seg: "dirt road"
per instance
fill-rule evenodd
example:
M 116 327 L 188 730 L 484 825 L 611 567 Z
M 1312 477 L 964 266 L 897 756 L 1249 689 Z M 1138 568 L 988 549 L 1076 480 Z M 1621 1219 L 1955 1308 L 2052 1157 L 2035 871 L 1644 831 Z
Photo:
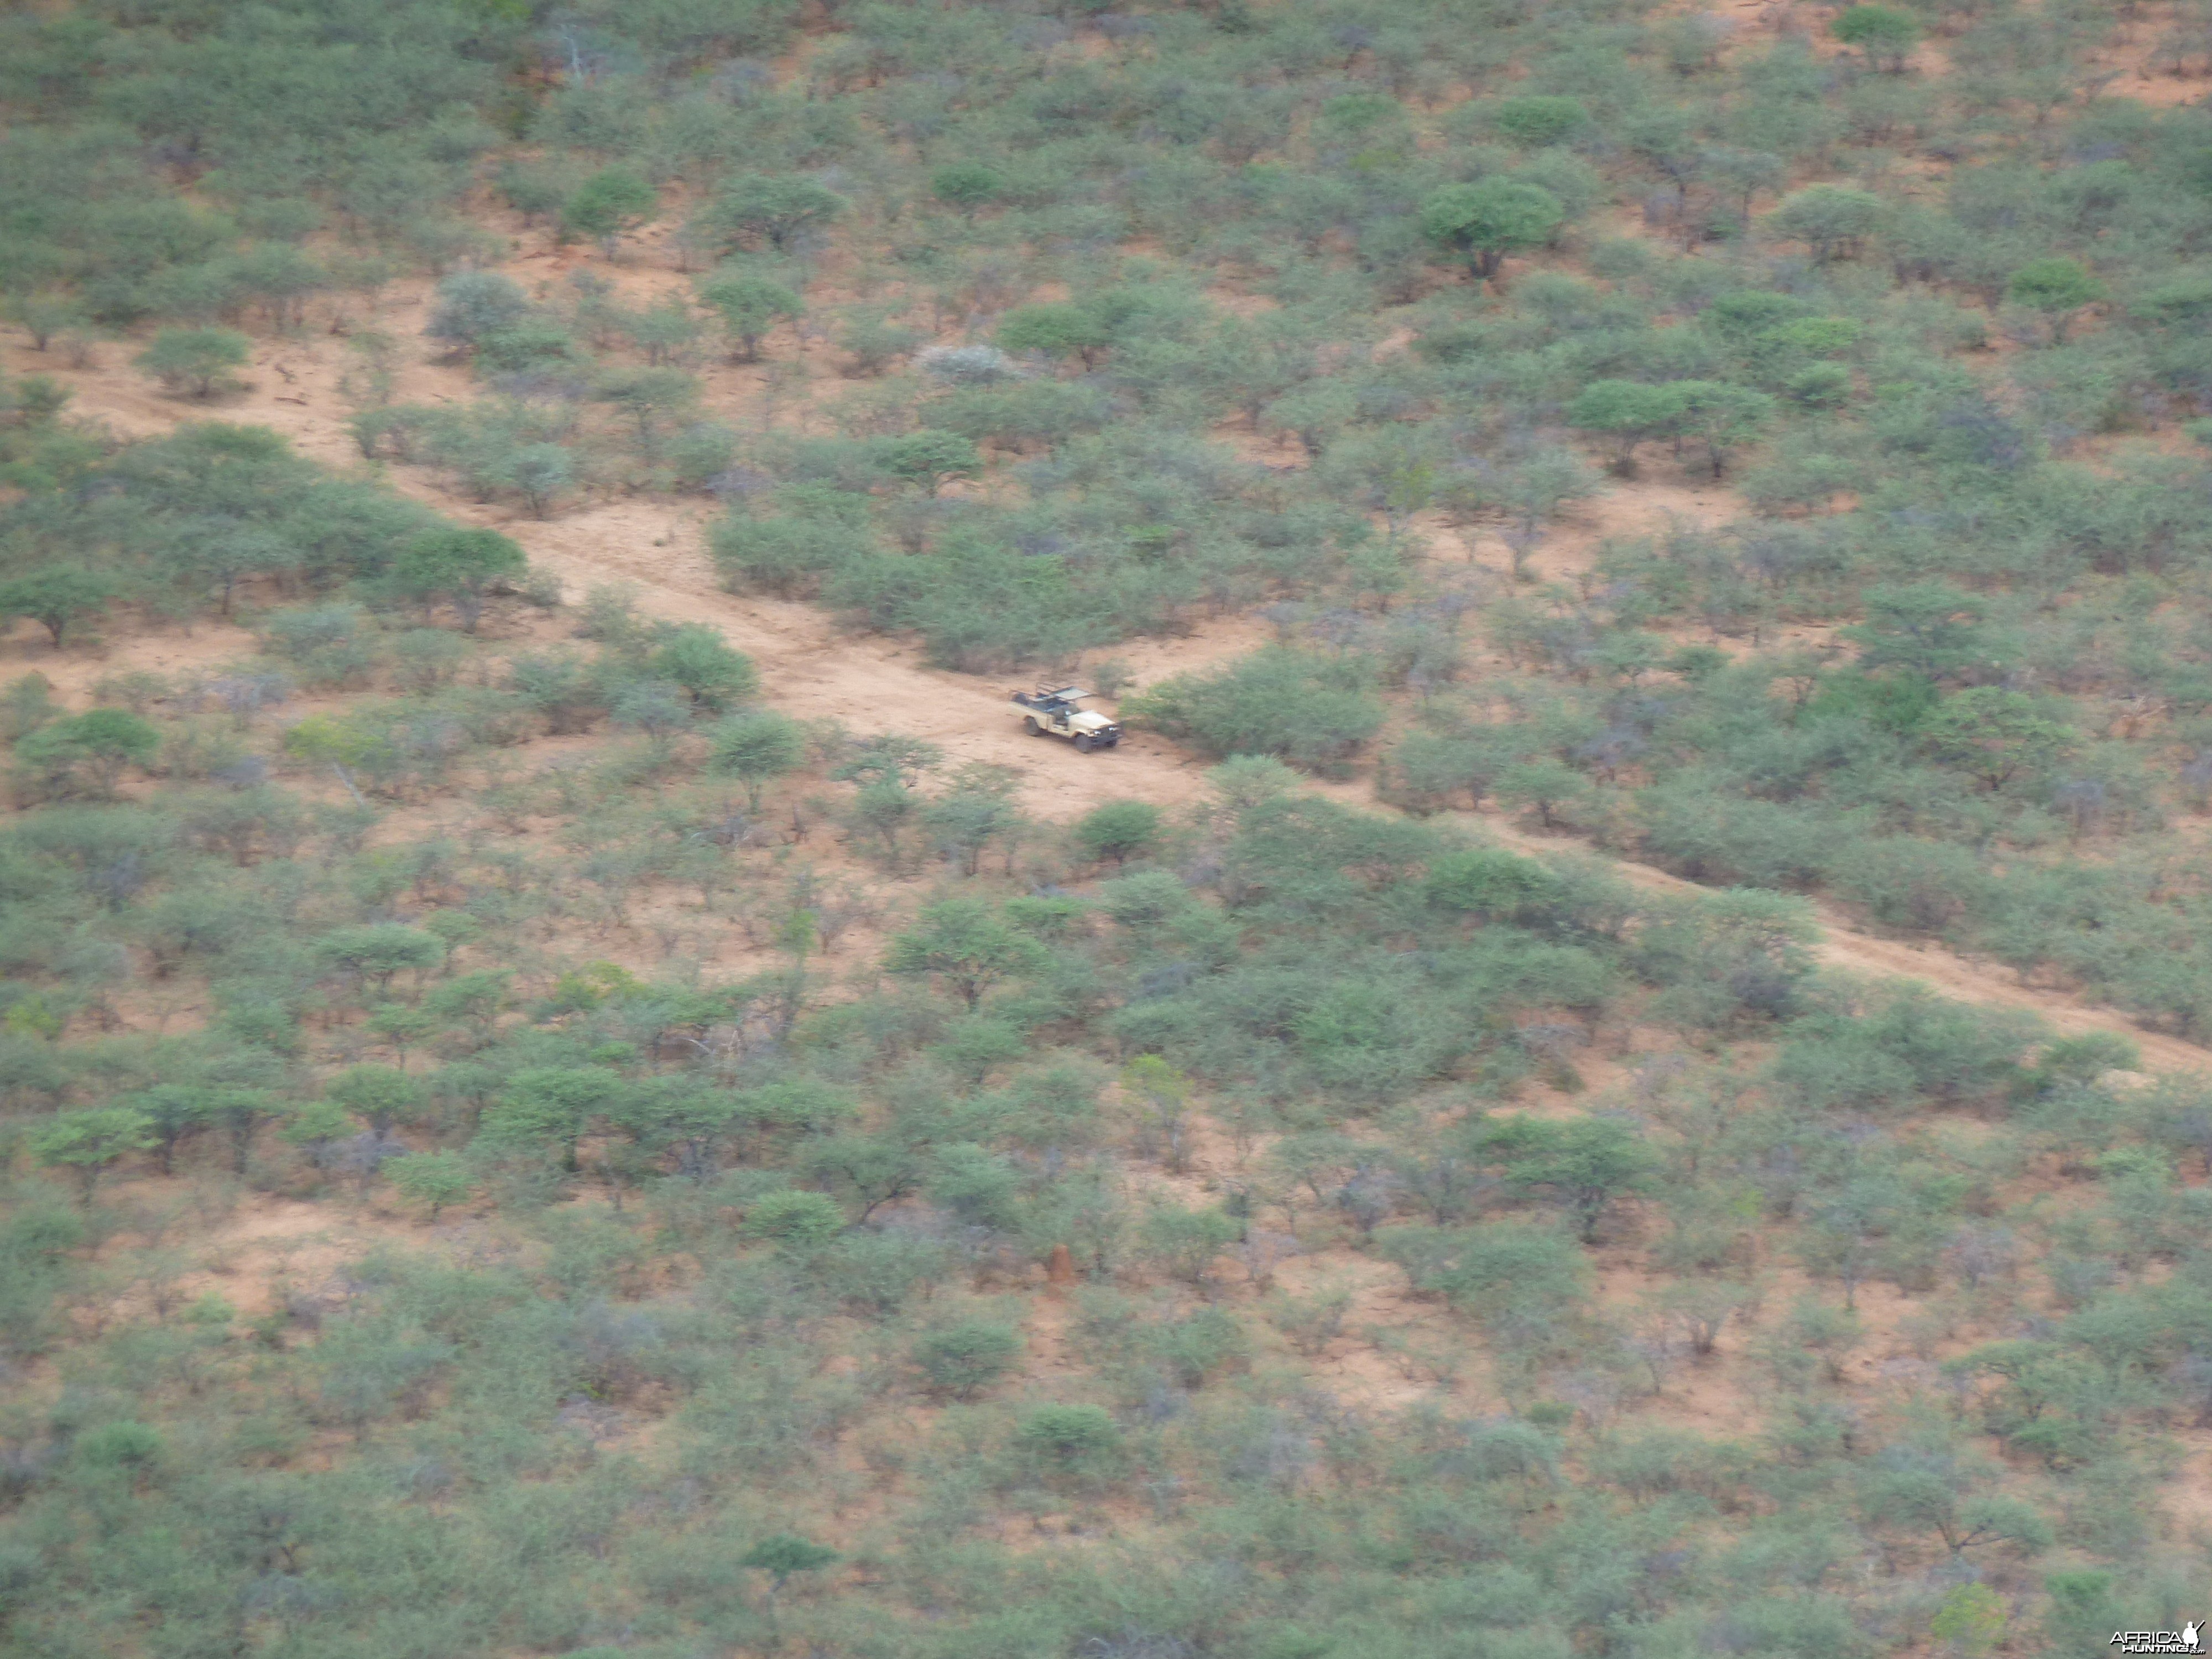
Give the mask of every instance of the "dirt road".
M 1135 733 L 1112 754 L 1082 756 L 1054 739 L 1026 738 L 1007 700 L 1008 684 L 929 667 L 912 644 L 842 632 L 821 611 L 806 605 L 732 595 L 720 588 L 705 546 L 708 504 L 638 499 L 593 505 L 542 522 L 453 497 L 421 468 L 390 467 L 392 485 L 458 518 L 495 526 L 525 546 L 534 565 L 559 575 L 573 599 L 601 583 L 631 583 L 641 614 L 713 625 L 758 663 L 772 702 L 799 718 L 836 718 L 859 731 L 896 731 L 936 742 L 951 761 L 989 761 L 1023 769 L 1024 804 L 1041 817 L 1064 821 L 1108 799 L 1138 798 L 1172 807 L 1202 795 L 1204 763 L 1158 737 Z M 12 372 L 49 374 L 74 391 L 73 413 L 103 420 L 124 434 L 153 435 L 192 418 L 263 422 L 287 434 L 301 453 L 341 468 L 363 465 L 345 426 L 342 343 L 329 338 L 262 344 L 249 392 L 215 410 L 161 398 L 136 373 L 114 364 L 73 372 L 13 341 L 5 352 Z M 2022 985 L 2007 969 L 1962 957 L 1940 945 L 1884 939 L 1856 931 L 1833 908 L 1816 906 L 1824 935 L 1818 954 L 1828 965 L 1856 974 L 1919 981 L 1960 1001 L 2033 1012 L 2064 1034 L 2110 1030 L 2136 1042 L 2148 1067 L 2167 1072 L 2212 1071 L 2212 1049 L 2140 1029 L 2125 1015 L 2057 992 Z M 1255 618 L 1228 618 L 1180 640 L 1134 642 L 1116 651 L 1140 681 L 1237 657 L 1269 636 Z M 475 393 L 465 371 L 421 362 L 404 368 L 396 396 L 405 401 L 462 400 Z M 1608 516 L 1645 523 L 1668 514 L 1696 518 L 1711 510 L 1705 493 L 1674 490 L 1645 501 L 1629 485 Z M 1571 840 L 1528 836 L 1496 814 L 1458 814 L 1500 840 L 1536 853 L 1573 849 Z M 1696 885 L 1650 866 L 1610 859 L 1625 878 L 1645 890 L 1698 891 Z M 722 367 L 709 376 L 709 392 L 731 402 L 745 396 L 750 372 Z M 420 292 L 392 303 L 393 332 L 419 331 Z M 1328 789 L 1336 798 L 1372 808 L 1362 786 Z
M 2146 1068 L 2163 1072 L 2212 1072 L 2212 1050 L 2171 1036 L 2143 1030 L 2124 1013 L 2051 990 L 2023 985 L 2012 972 L 2000 964 L 1965 957 L 1933 941 L 1920 943 L 1881 938 L 1855 930 L 1849 919 L 1828 904 L 1815 901 L 1812 906 L 1822 933 L 1815 954 L 1829 967 L 1863 976 L 1917 981 L 1960 1001 L 2034 1012 L 2066 1036 L 2100 1030 L 2125 1036 L 2139 1046 Z M 1537 854 L 1577 847 L 1569 837 L 1530 836 L 1492 814 L 1459 813 L 1453 816 L 1476 822 L 1494 839 Z M 1629 883 L 1647 890 L 1696 893 L 1710 890 L 1662 870 L 1628 860 L 1608 857 L 1606 861 Z

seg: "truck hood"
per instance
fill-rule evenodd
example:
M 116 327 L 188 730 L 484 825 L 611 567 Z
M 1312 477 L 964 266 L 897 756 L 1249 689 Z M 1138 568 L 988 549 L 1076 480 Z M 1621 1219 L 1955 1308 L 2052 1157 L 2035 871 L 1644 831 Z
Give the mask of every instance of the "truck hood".
M 1069 723 L 1072 729 L 1094 733 L 1112 728 L 1115 725 L 1115 721 L 1094 711 L 1084 710 L 1072 715 Z

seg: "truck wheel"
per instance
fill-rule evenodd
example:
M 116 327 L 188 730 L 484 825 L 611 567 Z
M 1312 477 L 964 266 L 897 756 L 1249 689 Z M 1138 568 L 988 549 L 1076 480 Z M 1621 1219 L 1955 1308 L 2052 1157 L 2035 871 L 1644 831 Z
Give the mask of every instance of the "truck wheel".
M 1026 732 L 1030 736 L 1042 735 L 1042 728 L 1037 720 L 1033 716 L 1025 716 L 1024 723 Z
M 1094 740 L 1089 733 L 1077 733 L 1073 739 L 1074 745 L 1079 752 L 1090 753 L 1094 746 Z

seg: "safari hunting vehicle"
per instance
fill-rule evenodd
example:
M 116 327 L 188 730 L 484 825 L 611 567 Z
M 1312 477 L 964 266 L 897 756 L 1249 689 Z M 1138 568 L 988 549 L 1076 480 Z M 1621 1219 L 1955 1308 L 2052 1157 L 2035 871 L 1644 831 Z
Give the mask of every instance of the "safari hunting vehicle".
M 1091 692 L 1073 685 L 1054 689 L 1042 684 L 1032 691 L 1015 690 L 1011 700 L 1026 711 L 1024 719 L 1024 728 L 1030 735 L 1055 735 L 1070 739 L 1079 752 L 1117 746 L 1122 734 L 1121 725 L 1094 711 L 1080 707 Z

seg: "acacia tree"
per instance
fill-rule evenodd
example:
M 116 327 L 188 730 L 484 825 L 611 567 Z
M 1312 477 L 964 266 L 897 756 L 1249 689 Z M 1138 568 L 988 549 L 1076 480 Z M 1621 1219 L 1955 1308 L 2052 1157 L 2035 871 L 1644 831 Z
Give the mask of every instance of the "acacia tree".
M 380 738 L 356 724 L 328 714 L 316 714 L 300 721 L 285 732 L 283 746 L 287 753 L 309 763 L 327 765 L 359 808 L 368 805 L 354 777 L 353 769 L 374 758 L 381 745 Z
M 1589 496 L 1596 487 L 1596 477 L 1579 456 L 1563 446 L 1547 444 L 1505 469 L 1492 486 L 1495 497 L 1511 516 L 1503 536 L 1512 558 L 1512 573 L 1516 580 L 1527 580 L 1526 562 L 1540 544 L 1547 526 L 1570 503 Z
M 98 708 L 47 724 L 18 741 L 17 754 L 59 785 L 80 779 L 95 796 L 111 796 L 125 766 L 149 762 L 161 746 L 160 730 L 143 717 L 123 709 Z
M 559 1148 L 563 1169 L 573 1174 L 580 1168 L 579 1145 L 588 1127 L 616 1106 L 626 1090 L 625 1079 L 610 1068 L 597 1066 L 579 1067 L 534 1067 L 515 1074 L 498 1103 L 484 1117 L 479 1138 L 489 1149 L 506 1151 L 536 1151 L 551 1146 Z
M 532 310 L 522 289 L 509 278 L 494 272 L 469 270 L 457 273 L 442 280 L 436 289 L 436 307 L 425 331 L 432 338 L 445 341 L 460 352 L 472 349 L 487 337 L 521 322 Z
M 847 1133 L 813 1140 L 805 1155 L 805 1167 L 811 1180 L 846 1190 L 860 1207 L 855 1222 L 864 1227 L 877 1209 L 917 1189 L 926 1171 L 921 1149 L 896 1137 Z
M 1218 1206 L 1188 1210 L 1169 1200 L 1154 1205 L 1139 1224 L 1138 1234 L 1142 1249 L 1173 1276 L 1195 1287 L 1204 1285 L 1214 1260 L 1244 1231 L 1237 1220 Z
M 933 840 L 939 852 L 967 875 L 977 874 L 984 850 L 995 841 L 1006 846 L 1008 860 L 1026 822 L 1012 797 L 1010 787 L 996 780 L 971 778 L 957 779 L 954 787 L 921 809 L 917 816 L 921 828 Z
M 1555 1122 L 1516 1115 L 1485 1124 L 1475 1138 L 1475 1146 L 1498 1165 L 1508 1184 L 1524 1188 L 1549 1188 L 1559 1194 L 1576 1218 L 1583 1243 L 1593 1243 L 1606 1211 L 1618 1196 L 1644 1186 L 1654 1170 L 1656 1161 L 1627 1126 L 1612 1119 L 1584 1118 Z
M 757 362 L 760 339 L 781 320 L 799 316 L 804 308 L 801 296 L 789 287 L 762 276 L 738 272 L 720 276 L 699 287 L 700 302 L 715 313 L 736 347 L 738 362 Z
M 1933 1533 L 1955 1558 L 1977 1547 L 2009 1545 L 2024 1554 L 2048 1547 L 2053 1539 L 2051 1526 L 2033 1509 L 2017 1499 L 1974 1490 L 1981 1483 L 1953 1459 L 1939 1455 L 1894 1462 L 1870 1474 L 1862 1502 L 1870 1522 L 1910 1532 Z
M 1131 857 L 1141 855 L 1152 850 L 1160 840 L 1164 820 L 1158 806 L 1134 799 L 1107 802 L 1091 811 L 1075 824 L 1073 834 L 1077 843 L 1094 862 L 1111 858 L 1119 868 Z
M 2048 319 L 2053 343 L 2063 343 L 2074 314 L 2105 295 L 2104 285 L 2076 261 L 2061 257 L 2034 260 L 2014 271 L 2007 283 L 2006 297 L 2013 302 L 2042 313 Z
M 944 982 L 973 1012 L 990 986 L 1015 975 L 1039 970 L 1049 961 L 1048 954 L 1038 942 L 1014 928 L 998 912 L 980 900 L 955 896 L 923 908 L 915 927 L 894 939 L 886 958 L 886 969 L 896 975 L 933 977 Z
M 114 1103 L 137 1109 L 145 1119 L 149 1134 L 149 1148 L 155 1152 L 160 1171 L 164 1176 L 173 1174 L 175 1152 L 187 1137 L 206 1126 L 210 1117 L 209 1091 L 186 1085 L 160 1085 Z
M 607 168 L 585 180 L 561 208 L 562 231 L 597 240 L 605 258 L 613 259 L 621 234 L 651 218 L 659 202 L 658 193 L 646 179 L 626 168 Z
M 646 661 L 648 673 L 682 689 L 696 708 L 718 714 L 757 694 L 759 677 L 750 658 L 730 647 L 718 630 L 703 623 L 679 624 Z
M 672 423 L 692 409 L 700 391 L 696 378 L 678 368 L 641 368 L 608 374 L 600 380 L 594 395 L 620 410 L 630 421 L 639 452 L 648 465 L 659 463 L 664 438 Z
M 641 1157 L 656 1158 L 674 1151 L 679 1172 L 690 1181 L 704 1182 L 715 1171 L 718 1148 L 743 1120 L 739 1098 L 694 1074 L 679 1073 L 647 1079 L 623 1092 L 611 1111 L 617 1126 L 628 1133 Z
M 444 1208 L 465 1201 L 475 1186 L 476 1178 L 465 1158 L 448 1150 L 412 1153 L 396 1161 L 391 1180 L 403 1196 L 426 1206 L 428 1222 L 434 1224 Z
M 1765 222 L 1784 237 L 1804 241 L 1815 264 L 1824 264 L 1851 256 L 1887 216 L 1887 206 L 1879 196 L 1849 186 L 1826 183 L 1813 185 L 1786 198 Z
M 930 179 L 933 197 L 970 219 L 981 208 L 999 199 L 1006 191 L 1006 181 L 1002 174 L 987 164 L 972 161 L 951 163 L 936 168 Z
M 1567 96 L 1531 95 L 1500 99 L 1489 107 L 1489 118 L 1493 129 L 1510 142 L 1524 149 L 1537 149 L 1560 143 L 1589 125 L 1589 112 L 1581 102 Z
M 368 1064 L 352 1066 L 331 1079 L 325 1088 L 329 1097 L 368 1121 L 374 1133 L 380 1138 L 390 1132 L 396 1123 L 419 1110 L 427 1099 L 427 1089 L 419 1079 L 392 1066 Z
M 1768 152 L 1716 146 L 1705 152 L 1704 169 L 1716 189 L 1734 204 L 1739 228 L 1747 228 L 1751 222 L 1753 201 L 1760 191 L 1777 188 L 1788 179 L 1788 165 L 1781 157 Z
M 771 1632 L 775 1632 L 777 1600 L 793 1576 L 820 1571 L 839 1559 L 837 1552 L 791 1533 L 779 1533 L 763 1540 L 738 1559 L 738 1565 L 765 1572 L 771 1578 L 767 1607 Z
M 981 471 L 981 457 L 972 441 L 953 432 L 926 428 L 918 431 L 884 440 L 877 453 L 878 464 L 894 477 L 919 485 L 926 495 L 934 498 L 944 483 L 953 478 L 973 478 Z
M 1577 394 L 1566 410 L 1567 423 L 1577 429 L 1607 434 L 1616 445 L 1610 465 L 1614 473 L 1626 475 L 1633 470 L 1635 448 L 1645 441 L 1664 435 L 1684 412 L 1685 399 L 1678 386 L 1610 379 L 1593 381 Z
M 752 238 L 764 239 L 777 252 L 784 252 L 801 233 L 826 223 L 845 212 L 851 205 L 843 197 L 811 179 L 799 177 L 753 175 L 741 177 L 728 186 L 708 211 L 708 222 L 731 246 Z
M 148 1115 L 134 1108 L 118 1104 L 58 1114 L 29 1133 L 28 1145 L 33 1157 L 43 1166 L 71 1170 L 82 1184 L 82 1198 L 88 1206 L 93 1201 L 100 1173 L 131 1152 L 150 1149 L 158 1140 Z
M 435 934 L 397 924 L 371 924 L 335 929 L 316 942 L 315 955 L 327 971 L 374 985 L 380 997 L 387 994 L 394 977 L 410 969 L 419 975 L 443 962 L 447 946 Z
M 1859 47 L 1865 54 L 1869 65 L 1885 72 L 1901 73 L 1923 32 L 1919 20 L 1911 13 L 1882 4 L 1853 4 L 1840 13 L 1830 25 L 1830 33 L 1843 44 Z
M 1091 307 L 1073 303 L 1030 305 L 1008 313 L 1001 320 L 994 337 L 1001 349 L 1011 352 L 1031 352 L 1054 358 L 1079 357 L 1086 368 L 1096 367 L 1097 354 L 1111 343 L 1111 334 L 1103 319 Z
M 1420 230 L 1432 241 L 1468 261 L 1471 273 L 1483 281 L 1494 277 L 1507 254 L 1544 244 L 1565 218 L 1565 208 L 1557 197 L 1540 185 L 1493 177 L 1471 184 L 1449 185 L 1435 192 L 1424 204 L 1419 215 Z
M 522 548 L 495 531 L 457 527 L 427 532 L 408 544 L 393 561 L 390 580 L 399 592 L 422 601 L 427 614 L 441 598 L 450 603 L 468 634 L 477 632 L 489 592 L 495 583 L 521 576 L 528 567 Z
M 1922 723 L 1924 738 L 1938 758 L 1976 777 L 1987 790 L 1996 791 L 2019 775 L 2047 765 L 2060 757 L 2075 739 L 2071 729 L 2050 717 L 2042 704 L 2028 694 L 1995 686 L 1965 689 L 1942 700 Z
M 87 319 L 82 305 L 70 295 L 57 292 L 45 291 L 15 296 L 4 304 L 4 314 L 21 326 L 31 337 L 35 350 L 44 355 L 56 335 L 82 325 Z
M 331 286 L 331 275 L 296 246 L 281 242 L 264 242 L 251 248 L 231 264 L 228 276 L 239 292 L 252 301 L 273 326 L 286 330 L 302 322 L 307 297 Z
M 533 518 L 545 519 L 556 498 L 576 483 L 576 471 L 573 453 L 562 445 L 549 443 L 523 445 L 507 457 L 501 470 L 505 481 L 522 496 Z
M 242 1176 L 246 1172 L 255 1135 L 262 1126 L 281 1115 L 284 1109 L 276 1097 L 264 1090 L 228 1087 L 211 1089 L 206 1092 L 204 1109 L 207 1120 L 222 1130 L 229 1142 L 232 1173 Z
M 1842 637 L 1860 648 L 1862 667 L 1871 670 L 1894 666 L 1916 675 L 1935 678 L 1960 674 L 1990 659 L 1990 651 L 1981 621 L 1985 608 L 1981 598 L 1942 580 L 1869 587 L 1862 599 L 1866 621 L 1842 629 Z
M 749 710 L 719 723 L 710 734 L 711 763 L 714 769 L 738 778 L 746 787 L 748 811 L 758 813 L 763 788 L 768 781 L 797 769 L 805 762 L 806 733 L 799 723 L 774 710 Z
M 159 1084 L 154 1088 L 116 1103 L 143 1115 L 162 1176 L 175 1170 L 176 1150 L 185 1136 L 203 1128 L 219 1128 L 230 1144 L 231 1175 L 245 1175 L 257 1130 L 284 1109 L 264 1088 L 215 1088 L 192 1084 Z
M 1729 452 L 1754 439 L 1772 416 L 1776 401 L 1765 392 L 1722 381 L 1687 380 L 1671 383 L 1666 389 L 1680 400 L 1680 409 L 1671 425 L 1678 437 L 1693 439 L 1705 448 L 1712 477 L 1721 477 Z
M 115 581 L 94 571 L 56 566 L 33 571 L 0 584 L 0 617 L 32 618 L 46 629 L 56 650 L 63 647 L 65 632 L 73 623 L 101 611 L 120 592 Z
M 247 362 L 251 344 L 245 335 L 219 328 L 163 330 L 136 360 L 137 366 L 160 380 L 169 392 L 203 399 L 237 386 L 228 373 Z

